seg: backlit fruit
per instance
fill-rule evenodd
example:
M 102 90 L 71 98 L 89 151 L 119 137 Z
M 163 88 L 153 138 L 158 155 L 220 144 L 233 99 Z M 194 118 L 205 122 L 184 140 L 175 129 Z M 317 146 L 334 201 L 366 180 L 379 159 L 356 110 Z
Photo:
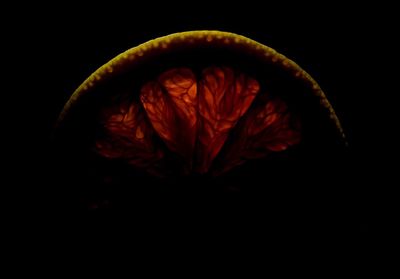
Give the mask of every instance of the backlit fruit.
M 195 31 L 174 34 L 152 40 L 122 53 L 95 71 L 75 92 L 65 106 L 59 118 L 56 135 L 62 145 L 76 160 L 90 164 L 116 164 L 133 173 L 158 177 L 220 177 L 239 170 L 251 162 L 260 162 L 274 158 L 300 157 L 334 146 L 345 146 L 345 139 L 338 118 L 319 86 L 308 74 L 292 61 L 268 47 L 240 35 L 216 31 Z

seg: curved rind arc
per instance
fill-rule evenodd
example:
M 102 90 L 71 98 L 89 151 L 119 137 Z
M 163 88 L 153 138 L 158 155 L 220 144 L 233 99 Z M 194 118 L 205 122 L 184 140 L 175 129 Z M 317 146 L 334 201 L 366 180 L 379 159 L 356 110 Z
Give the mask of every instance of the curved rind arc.
M 293 61 L 271 48 L 244 36 L 228 32 L 218 31 L 204 30 L 202 31 L 191 31 L 176 33 L 154 39 L 146 42 L 130 49 L 118 55 L 99 68 L 84 81 L 76 90 L 72 95 L 64 107 L 57 121 L 56 126 L 64 119 L 69 110 L 73 107 L 77 100 L 92 88 L 98 81 L 108 79 L 120 72 L 121 66 L 135 63 L 146 57 L 161 51 L 165 51 L 176 45 L 176 46 L 200 44 L 211 45 L 216 43 L 236 47 L 242 47 L 262 57 L 267 61 L 279 65 L 286 70 L 292 72 L 296 78 L 303 80 L 309 84 L 313 94 L 319 98 L 321 105 L 329 111 L 330 118 L 334 123 L 346 145 L 347 143 L 343 129 L 335 112 L 319 85 L 309 74 Z

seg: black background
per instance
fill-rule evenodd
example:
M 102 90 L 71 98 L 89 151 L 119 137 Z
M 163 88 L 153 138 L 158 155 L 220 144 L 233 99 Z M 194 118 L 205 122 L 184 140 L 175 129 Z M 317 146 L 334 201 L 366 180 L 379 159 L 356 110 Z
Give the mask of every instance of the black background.
M 35 6 L 29 16 L 22 15 L 26 19 L 23 35 L 17 31 L 12 35 L 18 38 L 18 47 L 27 55 L 18 63 L 16 73 L 27 78 L 17 84 L 23 101 L 25 128 L 21 142 L 23 163 L 17 161 L 23 174 L 15 176 L 15 181 L 22 179 L 21 186 L 17 186 L 19 196 L 27 197 L 28 216 L 32 224 L 44 216 L 47 224 L 58 223 L 64 228 L 72 224 L 81 226 L 74 223 L 75 213 L 70 215 L 64 207 L 68 200 L 63 198 L 64 190 L 59 190 L 57 181 L 62 181 L 63 177 L 54 177 L 50 145 L 52 129 L 59 113 L 71 94 L 88 75 L 112 58 L 123 51 L 155 37 L 181 31 L 196 30 L 221 30 L 241 34 L 271 47 L 295 61 L 315 78 L 327 95 L 343 125 L 350 145 L 350 152 L 347 175 L 337 187 L 343 192 L 334 197 L 347 196 L 345 208 L 338 214 L 338 218 L 349 216 L 342 221 L 336 220 L 312 244 L 329 250 L 340 241 L 344 250 L 366 253 L 374 246 L 383 245 L 377 235 L 389 229 L 384 216 L 390 208 L 382 207 L 384 196 L 382 192 L 388 182 L 382 174 L 386 166 L 375 164 L 386 149 L 382 135 L 386 128 L 378 117 L 388 96 L 380 80 L 387 75 L 379 54 L 388 50 L 385 44 L 386 35 L 391 36 L 389 22 L 378 19 L 386 14 L 376 7 L 355 7 L 328 5 L 283 4 L 278 6 L 266 5 L 245 1 L 239 3 L 221 4 L 217 6 L 212 2 L 201 2 L 182 4 L 173 3 L 123 4 L 83 6 L 62 4 L 43 7 Z M 99 215 L 88 217 L 83 217 L 86 228 L 93 230 L 98 228 L 97 221 L 107 217 Z M 292 243 L 302 243 L 304 235 L 316 227 L 312 225 L 298 239 L 292 238 Z M 308 235 L 307 242 L 314 237 Z M 350 210 L 347 216 L 343 210 Z

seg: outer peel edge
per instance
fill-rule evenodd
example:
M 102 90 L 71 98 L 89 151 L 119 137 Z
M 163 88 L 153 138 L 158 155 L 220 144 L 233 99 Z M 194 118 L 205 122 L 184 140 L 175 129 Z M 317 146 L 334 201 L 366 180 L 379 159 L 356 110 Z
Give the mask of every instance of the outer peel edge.
M 244 36 L 228 32 L 218 31 L 205 30 L 201 31 L 191 31 L 175 33 L 148 41 L 130 49 L 118 55 L 100 67 L 85 80 L 75 91 L 65 105 L 56 123 L 57 127 L 65 117 L 68 112 L 74 105 L 80 97 L 87 93 L 98 81 L 110 78 L 118 73 L 121 65 L 133 64 L 144 57 L 149 56 L 157 52 L 167 50 L 176 45 L 209 44 L 211 45 L 216 43 L 230 45 L 236 47 L 243 47 L 249 51 L 256 53 L 266 61 L 274 63 L 288 71 L 292 72 L 295 77 L 309 84 L 313 94 L 319 98 L 321 105 L 329 111 L 329 117 L 334 123 L 346 145 L 347 143 L 343 129 L 337 116 L 334 110 L 323 91 L 315 80 L 295 62 L 271 48 L 255 41 Z

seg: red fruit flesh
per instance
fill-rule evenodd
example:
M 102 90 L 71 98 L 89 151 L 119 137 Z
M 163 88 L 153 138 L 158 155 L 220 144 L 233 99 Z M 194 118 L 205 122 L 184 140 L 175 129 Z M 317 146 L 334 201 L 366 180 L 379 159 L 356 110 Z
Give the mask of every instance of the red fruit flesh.
M 183 163 L 181 173 L 209 173 L 215 160 L 219 156 L 218 164 L 216 173 L 223 173 L 251 159 L 264 157 L 271 153 L 285 150 L 292 145 L 298 144 L 301 138 L 299 124 L 291 115 L 286 104 L 282 100 L 270 97 L 266 92 L 260 92 L 259 82 L 245 74 L 226 67 L 210 67 L 203 70 L 198 79 L 190 68 L 178 68 L 169 70 L 161 74 L 158 78 L 143 85 L 140 94 L 140 102 L 121 103 L 117 112 L 103 112 L 104 120 L 103 125 L 106 137 L 96 142 L 96 151 L 106 158 L 127 159 L 133 166 L 145 169 L 152 174 L 160 174 L 159 166 L 166 154 L 165 147 L 180 158 Z M 164 148 L 154 138 L 159 137 L 165 144 Z M 226 146 L 228 137 L 232 138 Z

